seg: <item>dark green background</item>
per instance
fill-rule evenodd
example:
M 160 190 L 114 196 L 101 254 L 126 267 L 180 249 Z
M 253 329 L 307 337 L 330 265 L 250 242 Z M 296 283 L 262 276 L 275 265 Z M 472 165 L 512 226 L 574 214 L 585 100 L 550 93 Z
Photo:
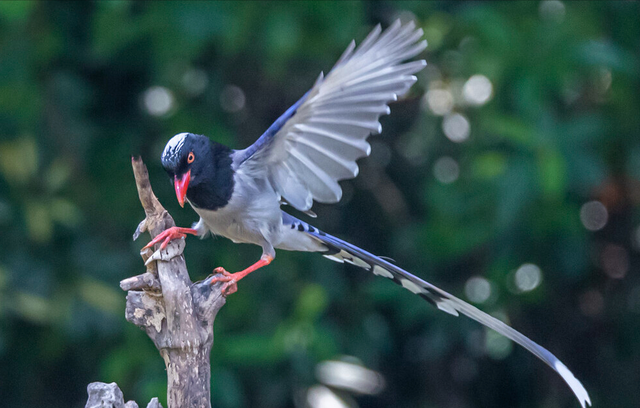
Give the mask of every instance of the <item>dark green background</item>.
M 146 334 L 124 320 L 124 295 L 117 282 L 144 270 L 138 252 L 148 237 L 132 243 L 131 236 L 142 215 L 131 173 L 130 156 L 141 155 L 148 165 L 156 193 L 182 227 L 197 219 L 191 209 L 179 209 L 172 187 L 159 165 L 159 154 L 170 136 L 185 131 L 205 134 L 232 147 L 246 147 L 310 87 L 321 69 L 327 72 L 351 39 L 362 40 L 375 23 L 414 16 L 430 44 L 424 55 L 429 64 L 406 99 L 392 105 L 392 116 L 382 118 L 383 134 L 372 138 L 373 157 L 361 160 L 361 176 L 342 184 L 346 193 L 340 205 L 315 205 L 318 227 L 380 255 L 392 256 L 398 264 L 464 299 L 467 279 L 478 275 L 491 282 L 492 296 L 478 307 L 500 316 L 560 357 L 586 386 L 596 407 L 636 407 L 640 398 L 640 284 L 638 269 L 640 238 L 640 7 L 638 2 L 396 2 L 18 2 L 2 1 L 0 7 L 0 403 L 4 407 L 82 407 L 86 398 L 85 387 L 91 381 L 118 382 L 126 396 L 144 406 L 153 395 L 165 402 L 166 380 L 163 362 Z M 243 280 L 216 320 L 212 365 L 213 400 L 216 407 L 291 407 L 316 380 L 313 370 L 318 362 L 348 355 L 384 375 L 388 387 L 379 395 L 355 397 L 361 407 L 579 407 L 575 397 L 555 373 L 523 349 L 485 340 L 485 330 L 471 320 L 443 314 L 390 282 L 312 254 L 279 252 L 274 264 Z M 189 239 L 185 254 L 193 280 L 205 278 L 216 265 L 237 271 L 258 259 L 261 249 L 220 239 Z M 442 117 L 433 114 L 422 100 L 423 93 L 440 85 L 455 96 L 454 110 L 469 119 L 470 138 L 455 144 L 442 133 Z M 477 108 L 460 103 L 460 87 L 474 74 L 484 74 L 493 84 L 493 99 Z M 526 263 L 536 264 L 543 273 L 542 285 L 527 293 L 512 292 L 514 270 Z M 582 205 L 596 199 L 608 208 L 608 223 L 599 231 L 588 231 L 579 218 Z M 174 105 L 166 115 L 152 116 L 144 106 L 145 92 L 159 85 L 173 94 Z M 434 178 L 434 163 L 445 155 L 459 163 L 459 179 L 447 185 Z M 225 88 L 231 84 L 241 88 L 246 101 L 238 112 L 225 111 Z

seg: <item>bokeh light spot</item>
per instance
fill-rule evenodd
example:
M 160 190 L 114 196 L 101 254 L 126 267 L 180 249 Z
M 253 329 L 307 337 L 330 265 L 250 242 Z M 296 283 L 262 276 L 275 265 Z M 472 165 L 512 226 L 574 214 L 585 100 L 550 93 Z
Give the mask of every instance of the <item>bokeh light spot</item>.
M 540 269 L 537 265 L 528 263 L 520 266 L 517 270 L 514 276 L 514 282 L 519 292 L 527 292 L 532 290 L 539 286 L 542 280 L 542 273 Z
M 465 289 L 464 287 L 465 294 L 470 301 L 476 303 L 483 303 L 487 301 L 491 295 L 491 286 L 490 282 L 486 279 L 482 277 L 471 277 L 465 284 Z
M 558 0 L 545 0 L 540 3 L 539 8 L 539 12 L 541 19 L 552 22 L 556 23 L 560 23 L 564 20 L 566 12 L 566 8 L 563 2 Z
M 448 115 L 444 118 L 442 126 L 443 127 L 443 131 L 448 139 L 456 143 L 460 143 L 468 139 L 470 132 L 470 124 L 467 118 L 463 115 L 459 113 L 453 113 L 455 114 Z
M 440 182 L 444 184 L 449 184 L 457 180 L 459 176 L 459 166 L 457 162 L 452 158 L 448 156 L 444 156 L 436 160 L 434 164 L 433 169 L 434 177 Z
M 317 385 L 308 389 L 307 394 L 307 403 L 309 407 L 314 408 L 347 408 L 350 406 L 331 390 L 327 387 L 321 385 Z
M 465 100 L 470 104 L 478 106 L 484 105 L 486 103 L 490 100 L 493 94 L 493 87 L 491 82 L 485 75 L 474 75 L 465 82 L 462 92 Z
M 221 106 L 224 111 L 232 113 L 237 112 L 243 109 L 245 105 L 246 99 L 245 95 L 241 88 L 237 86 L 233 85 L 227 85 L 222 91 L 220 95 L 220 102 Z
M 608 220 L 608 212 L 605 206 L 601 202 L 597 201 L 591 201 L 586 203 L 581 207 L 580 212 L 580 218 L 585 228 L 591 231 L 597 231 L 603 228 L 606 224 Z
M 606 275 L 613 279 L 621 279 L 625 277 L 629 269 L 629 256 L 626 249 L 618 245 L 612 244 L 608 244 L 603 250 L 601 254 L 601 265 Z
M 426 105 L 435 115 L 442 116 L 450 113 L 453 108 L 454 104 L 453 94 L 447 89 L 431 89 L 425 94 L 424 99 Z
M 485 336 L 485 350 L 488 355 L 492 358 L 496 360 L 501 360 L 505 358 L 510 354 L 513 349 L 513 342 L 507 338 L 496 332 L 492 330 L 487 330 Z
M 143 98 L 144 106 L 149 114 L 153 116 L 164 116 L 170 113 L 170 112 L 174 107 L 175 103 L 175 99 L 172 92 L 167 88 L 159 86 L 154 86 L 145 91 Z
M 379 393 L 384 387 L 385 383 L 383 377 L 378 373 L 354 362 L 346 361 L 332 360 L 319 363 L 316 367 L 316 376 L 319 381 L 324 384 L 333 387 L 363 394 L 372 395 Z
M 200 69 L 191 68 L 187 70 L 184 74 L 182 78 L 182 84 L 186 92 L 192 96 L 197 96 L 203 93 L 208 85 L 209 84 L 209 80 L 206 72 Z

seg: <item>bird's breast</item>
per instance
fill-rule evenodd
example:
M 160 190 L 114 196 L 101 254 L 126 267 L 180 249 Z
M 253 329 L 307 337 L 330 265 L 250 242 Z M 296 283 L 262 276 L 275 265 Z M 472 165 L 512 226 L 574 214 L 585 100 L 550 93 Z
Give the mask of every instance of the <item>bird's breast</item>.
M 213 210 L 194 208 L 207 227 L 213 234 L 226 237 L 235 242 L 250 243 L 261 245 L 265 242 L 271 243 L 278 241 L 281 230 L 282 219 L 277 195 L 271 189 L 251 188 L 257 184 L 244 182 L 236 182 L 236 187 L 232 196 L 228 203 L 223 207 Z

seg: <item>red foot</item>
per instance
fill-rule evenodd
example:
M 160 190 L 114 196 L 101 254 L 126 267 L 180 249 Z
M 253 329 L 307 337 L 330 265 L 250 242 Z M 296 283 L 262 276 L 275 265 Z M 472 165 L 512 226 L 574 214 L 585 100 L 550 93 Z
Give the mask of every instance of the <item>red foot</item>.
M 211 284 L 218 282 L 225 282 L 221 289 L 222 294 L 225 296 L 235 293 L 237 290 L 237 282 L 250 273 L 258 269 L 271 263 L 274 258 L 268 255 L 264 255 L 259 261 L 242 271 L 235 273 L 230 273 L 222 267 L 214 268 L 214 274 L 221 274 L 224 276 L 217 276 L 212 279 L 210 283 Z
M 195 229 L 189 228 L 172 227 L 165 230 L 158 235 L 143 248 L 144 249 L 148 248 L 162 241 L 163 241 L 159 249 L 164 249 L 169 243 L 172 240 L 180 238 L 185 238 L 186 234 L 190 234 L 197 235 L 197 231 Z
M 213 270 L 214 274 L 221 274 L 224 276 L 217 276 L 211 279 L 210 285 L 219 282 L 225 282 L 221 289 L 222 294 L 225 296 L 235 293 L 237 290 L 237 281 L 242 278 L 237 275 L 241 272 L 232 274 L 227 271 L 222 267 L 218 267 Z

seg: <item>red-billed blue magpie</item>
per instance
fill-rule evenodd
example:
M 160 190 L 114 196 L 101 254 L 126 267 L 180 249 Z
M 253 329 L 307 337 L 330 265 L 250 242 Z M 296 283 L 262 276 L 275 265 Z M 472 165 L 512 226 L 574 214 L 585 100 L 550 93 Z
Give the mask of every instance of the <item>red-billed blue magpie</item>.
M 303 212 L 310 212 L 313 202 L 334 203 L 340 200 L 343 191 L 337 181 L 353 178 L 359 173 L 356 160 L 370 154 L 370 146 L 367 139 L 370 134 L 382 132 L 379 117 L 390 112 L 388 104 L 406 93 L 417 79 L 414 75 L 425 67 L 426 61 L 403 62 L 421 53 L 427 46 L 422 30 L 416 28 L 414 23 L 402 24 L 398 20 L 383 32 L 378 25 L 358 47 L 352 42 L 326 77 L 321 74 L 311 89 L 268 128 L 254 144 L 243 150 L 235 150 L 212 141 L 207 137 L 190 133 L 180 133 L 170 139 L 161 155 L 162 165 L 174 182 L 176 195 L 181 206 L 188 201 L 201 218 L 192 228 L 172 228 L 157 236 L 147 247 L 160 242 L 163 249 L 172 239 L 183 238 L 188 234 L 203 236 L 210 232 L 228 238 L 237 243 L 252 243 L 262 247 L 263 253 L 260 260 L 243 271 L 232 274 L 220 267 L 214 271 L 223 274 L 212 281 L 224 281 L 223 293 L 229 294 L 237 290 L 236 283 L 251 272 L 270 263 L 275 257 L 275 249 L 318 252 L 335 261 L 349 263 L 391 280 L 421 297 L 441 310 L 453 315 L 464 314 L 520 344 L 558 372 L 574 392 L 583 408 L 591 403 L 586 390 L 563 363 L 547 350 L 499 320 L 385 260 L 342 240 L 327 234 L 281 210 L 281 204 L 286 203 Z

